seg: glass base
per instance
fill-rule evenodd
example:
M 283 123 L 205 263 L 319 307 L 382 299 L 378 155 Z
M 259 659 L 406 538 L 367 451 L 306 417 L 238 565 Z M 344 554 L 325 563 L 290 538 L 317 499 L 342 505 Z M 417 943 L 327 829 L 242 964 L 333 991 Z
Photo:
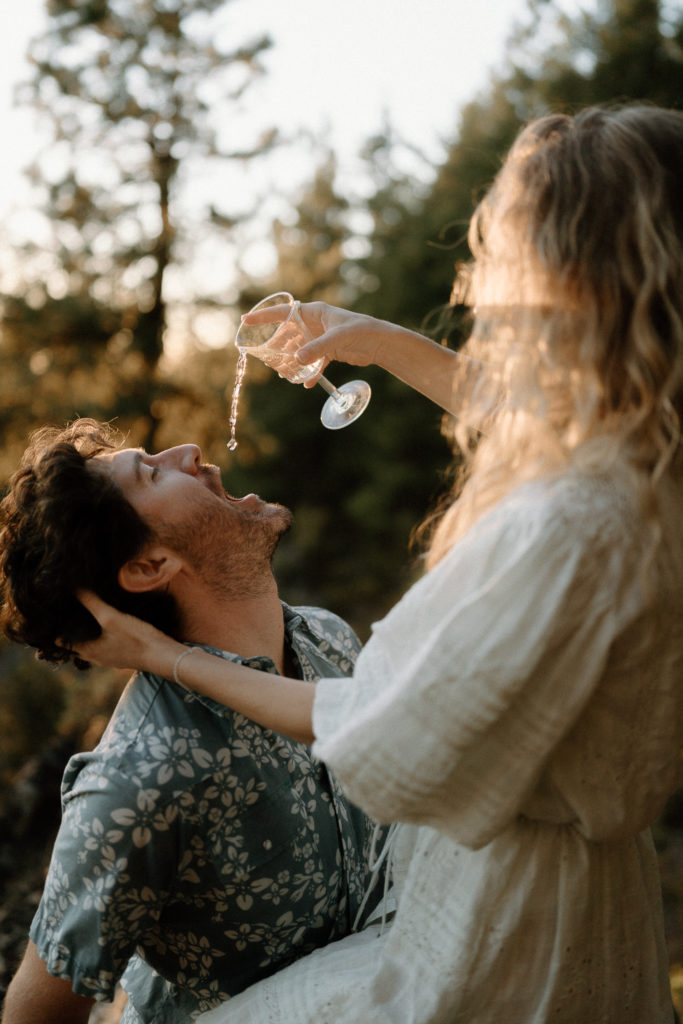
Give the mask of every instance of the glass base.
M 367 382 L 360 380 L 355 380 L 338 387 L 336 395 L 330 396 L 324 405 L 321 414 L 321 420 L 324 426 L 329 429 L 341 429 L 354 421 L 364 412 L 371 398 L 371 389 Z

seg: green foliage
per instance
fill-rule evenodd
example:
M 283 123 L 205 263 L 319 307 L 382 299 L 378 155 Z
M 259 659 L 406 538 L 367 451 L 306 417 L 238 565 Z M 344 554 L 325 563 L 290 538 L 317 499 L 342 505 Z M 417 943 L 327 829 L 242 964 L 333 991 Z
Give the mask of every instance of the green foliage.
M 13 770 L 17 769 L 30 755 L 47 744 L 55 735 L 55 724 L 62 715 L 66 701 L 61 679 L 47 665 L 26 657 L 24 652 L 13 646 L 0 650 L 0 668 L 3 678 L 3 685 L 0 689 L 0 782 L 6 783 Z
M 548 108 L 570 110 L 597 103 L 612 103 L 626 100 L 651 102 L 673 108 L 681 104 L 681 74 L 683 62 L 683 16 L 674 4 L 669 8 L 659 0 L 598 0 L 596 13 L 584 11 L 574 17 L 564 14 L 546 0 L 531 0 L 532 21 L 518 40 L 511 73 L 500 85 L 515 103 L 519 118 L 526 119 Z M 539 52 L 538 39 L 554 39 L 554 43 Z
M 71 666 L 55 667 L 37 659 L 32 651 L 4 641 L 0 646 L 0 767 L 0 787 L 5 787 L 19 768 L 30 758 L 43 752 L 58 740 L 68 739 L 75 749 L 90 749 L 99 739 L 120 692 L 127 674 L 109 670 L 93 669 L 87 674 L 79 672 Z
M 340 268 L 345 262 L 344 249 L 352 234 L 347 221 L 351 203 L 336 190 L 336 161 L 333 153 L 329 152 L 323 156 L 310 185 L 304 192 L 296 206 L 294 223 L 277 220 L 273 226 L 273 241 L 278 253 L 278 280 L 287 283 L 287 289 L 298 296 L 312 296 L 325 301 L 338 301 L 340 290 Z

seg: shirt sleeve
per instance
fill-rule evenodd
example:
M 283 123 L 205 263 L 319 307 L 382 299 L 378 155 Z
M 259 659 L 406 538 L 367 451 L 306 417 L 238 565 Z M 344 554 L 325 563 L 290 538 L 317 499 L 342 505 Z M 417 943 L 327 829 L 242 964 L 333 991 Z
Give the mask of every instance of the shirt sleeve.
M 613 523 L 589 504 L 578 509 L 567 492 L 547 494 L 532 487 L 531 494 L 517 495 L 481 519 L 435 569 L 418 582 L 375 631 L 357 663 L 353 683 L 335 693 L 324 679 L 319 684 L 314 708 L 315 754 L 328 763 L 351 798 L 380 821 L 399 820 L 431 825 L 472 849 L 486 844 L 515 816 L 534 787 L 552 751 L 580 715 L 600 679 L 614 636 L 638 610 L 634 567 L 637 545 L 625 541 L 618 515 Z
M 160 804 L 160 793 L 151 785 L 147 788 L 114 772 L 104 776 L 87 753 L 74 758 L 66 770 L 70 785 L 64 799 L 63 814 L 41 902 L 31 927 L 31 936 L 51 975 L 72 980 L 74 992 L 98 999 L 113 999 L 115 987 L 142 935 L 154 934 L 159 915 L 178 873 L 177 806 Z

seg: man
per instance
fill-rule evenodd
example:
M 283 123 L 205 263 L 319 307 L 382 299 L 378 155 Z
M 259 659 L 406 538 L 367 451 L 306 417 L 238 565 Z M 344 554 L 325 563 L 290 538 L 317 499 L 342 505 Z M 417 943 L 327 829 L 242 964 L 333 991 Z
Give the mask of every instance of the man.
M 26 955 L 8 992 L 2 1024 L 86 1022 L 94 999 L 112 999 L 119 978 L 130 997 L 122 1020 L 128 1024 L 180 1024 L 309 951 L 349 932 L 364 894 L 371 823 L 347 801 L 323 766 L 313 761 L 308 748 L 269 731 L 176 683 L 139 672 L 130 680 L 97 750 L 71 759 L 63 783 L 63 818 Z M 251 494 L 236 500 L 223 490 L 217 468 L 202 464 L 200 450 L 191 443 L 153 455 L 120 447 L 108 427 L 81 419 L 62 432 L 49 428 L 35 434 L 1 507 L 0 566 L 4 631 L 55 662 L 69 657 L 70 646 L 97 635 L 99 627 L 74 596 L 79 588 L 90 588 L 121 609 L 139 615 L 183 641 L 268 671 L 312 678 L 350 674 L 359 644 L 349 627 L 334 615 L 317 609 L 292 609 L 281 603 L 270 564 L 277 542 L 290 525 L 290 512 Z

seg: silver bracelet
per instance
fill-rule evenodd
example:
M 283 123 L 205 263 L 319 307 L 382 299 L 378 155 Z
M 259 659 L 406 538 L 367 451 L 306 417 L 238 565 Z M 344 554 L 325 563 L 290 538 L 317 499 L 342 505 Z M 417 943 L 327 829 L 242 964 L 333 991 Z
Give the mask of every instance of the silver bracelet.
M 183 658 L 197 650 L 199 648 L 193 647 L 185 647 L 177 656 L 173 669 L 173 679 L 175 683 L 186 688 L 185 685 L 179 677 L 178 670 Z

